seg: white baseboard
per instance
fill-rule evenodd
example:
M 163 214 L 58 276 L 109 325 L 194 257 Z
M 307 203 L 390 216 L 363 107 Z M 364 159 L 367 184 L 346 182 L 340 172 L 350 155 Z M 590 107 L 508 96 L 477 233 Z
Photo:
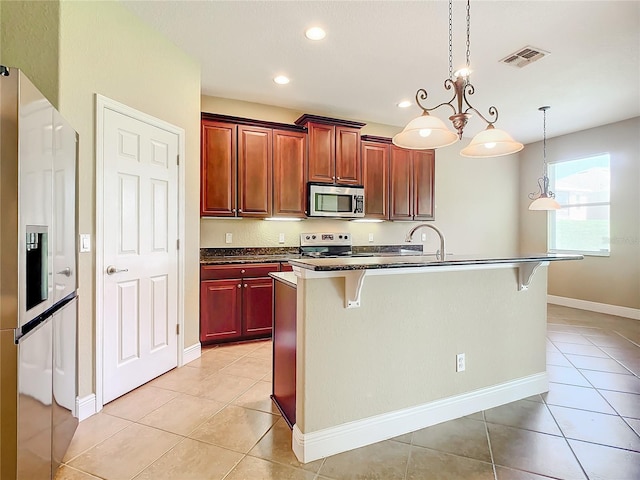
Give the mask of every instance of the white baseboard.
M 76 396 L 76 415 L 79 421 L 83 421 L 85 419 L 97 413 L 96 402 L 96 394 L 91 394 L 81 398 Z
M 515 401 L 533 395 L 548 391 L 548 378 L 546 372 L 537 374 L 460 395 L 439 400 L 418 406 L 391 412 L 308 433 L 302 433 L 296 424 L 293 428 L 292 448 L 299 461 L 306 463 L 418 430 L 426 427 Z
M 185 365 L 194 360 L 195 360 L 201 356 L 201 343 L 197 343 L 185 348 L 183 352 L 183 365 Z
M 613 305 L 594 302 L 583 300 L 557 296 L 552 295 L 548 295 L 547 298 L 548 303 L 584 310 L 624 317 L 633 319 L 640 320 L 640 309 Z

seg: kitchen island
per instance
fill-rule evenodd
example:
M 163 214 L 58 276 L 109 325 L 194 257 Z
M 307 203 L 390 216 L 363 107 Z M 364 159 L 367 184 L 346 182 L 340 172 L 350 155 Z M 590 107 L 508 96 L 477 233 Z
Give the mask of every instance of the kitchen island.
M 294 452 L 300 461 L 307 462 L 400 435 L 432 425 L 548 391 L 545 356 L 547 267 L 549 262 L 582 259 L 580 255 L 549 255 L 541 254 L 487 258 L 448 256 L 445 262 L 428 255 L 398 255 L 346 258 L 298 259 L 290 261 L 297 279 L 296 298 L 295 420 L 292 443 Z M 464 371 L 457 362 L 459 353 L 465 355 Z

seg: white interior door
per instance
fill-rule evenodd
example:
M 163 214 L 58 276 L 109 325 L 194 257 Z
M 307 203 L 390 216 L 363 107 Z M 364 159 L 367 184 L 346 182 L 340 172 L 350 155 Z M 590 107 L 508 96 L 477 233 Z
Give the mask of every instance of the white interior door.
M 178 229 L 178 135 L 107 108 L 104 113 L 103 140 L 103 220 L 103 323 L 104 327 L 103 348 L 103 404 L 112 400 L 177 366 L 178 284 L 178 253 L 177 249 Z

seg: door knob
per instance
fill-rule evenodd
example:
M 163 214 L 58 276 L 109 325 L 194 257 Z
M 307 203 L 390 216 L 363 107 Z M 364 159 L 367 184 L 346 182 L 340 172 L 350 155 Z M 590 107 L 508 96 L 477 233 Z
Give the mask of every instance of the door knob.
M 58 272 L 57 273 L 57 274 L 64 275 L 68 277 L 72 276 L 71 275 L 71 269 L 68 267 Z
M 118 269 L 113 265 L 111 265 L 107 267 L 106 272 L 108 275 L 112 275 L 116 273 L 124 272 L 128 272 L 128 269 Z

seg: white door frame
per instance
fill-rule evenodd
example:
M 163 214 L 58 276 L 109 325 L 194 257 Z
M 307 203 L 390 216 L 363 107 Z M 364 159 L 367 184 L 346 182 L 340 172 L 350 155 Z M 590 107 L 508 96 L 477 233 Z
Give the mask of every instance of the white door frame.
M 95 413 L 99 412 L 103 406 L 104 327 L 103 310 L 104 286 L 103 276 L 104 272 L 103 256 L 104 246 L 104 216 L 103 211 L 104 205 L 104 165 L 103 146 L 104 112 L 108 109 L 178 135 L 178 152 L 180 160 L 178 164 L 178 238 L 180 247 L 178 251 L 178 318 L 179 332 L 177 340 L 177 367 L 183 366 L 184 344 L 184 284 L 185 264 L 184 255 L 185 221 L 184 217 L 185 205 L 185 130 L 96 93 L 96 128 L 95 132 L 96 156 L 96 222 L 95 257 L 96 307 L 95 314 L 96 320 L 95 339 L 95 380 L 96 398 Z

